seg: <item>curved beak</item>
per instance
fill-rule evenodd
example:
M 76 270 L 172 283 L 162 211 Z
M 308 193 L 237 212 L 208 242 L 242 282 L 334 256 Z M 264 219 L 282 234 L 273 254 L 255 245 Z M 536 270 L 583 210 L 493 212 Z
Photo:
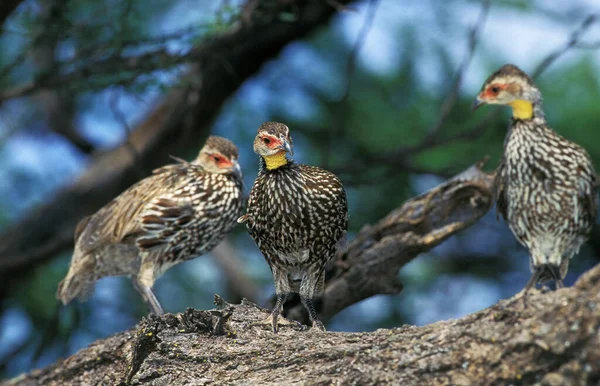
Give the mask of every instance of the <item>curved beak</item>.
M 475 99 L 472 105 L 472 109 L 473 111 L 480 107 L 481 105 L 485 104 L 485 101 L 481 99 L 480 100 L 479 94 Z
M 293 149 L 289 142 L 283 138 L 281 148 L 287 152 L 291 155 L 293 156 Z
M 237 161 L 235 161 L 233 166 L 231 170 L 232 170 L 233 174 L 239 178 L 240 179 L 244 178 L 243 177 L 240 165 L 239 164 Z

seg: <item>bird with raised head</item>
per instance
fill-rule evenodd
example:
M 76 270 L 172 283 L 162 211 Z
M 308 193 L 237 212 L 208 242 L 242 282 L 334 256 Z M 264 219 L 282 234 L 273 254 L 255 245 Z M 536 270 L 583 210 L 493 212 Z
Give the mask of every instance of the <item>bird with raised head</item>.
M 254 141 L 254 150 L 259 156 L 259 172 L 251 191 L 246 215 L 242 216 L 238 222 L 246 222 L 248 231 L 263 254 L 272 271 L 276 293 L 276 303 L 267 321 L 276 333 L 278 329 L 278 318 L 287 299 L 293 293 L 298 293 L 314 327 L 324 331 L 325 327 L 319 318 L 313 303 L 313 298 L 323 293 L 324 285 L 324 272 L 327 264 L 334 256 L 338 247 L 345 238 L 348 222 L 347 200 L 345 191 L 340 180 L 333 173 L 317 167 L 297 164 L 286 155 L 293 155 L 293 144 L 289 129 L 284 123 L 266 122 L 260 126 Z
M 547 124 L 542 105 L 542 97 L 540 91 L 529 76 L 515 65 L 509 64 L 502 67 L 486 80 L 474 103 L 474 108 L 487 104 L 509 105 L 512 109 L 512 119 L 505 139 L 503 155 L 496 173 L 494 187 L 497 210 L 503 217 L 519 242 L 529 249 L 532 274 L 525 288 L 525 292 L 540 282 L 554 281 L 556 288 L 561 288 L 571 259 L 587 239 L 595 222 L 597 209 L 597 195 L 596 176 L 590 156 L 582 147 L 558 134 Z
M 152 175 L 133 185 L 95 213 L 81 220 L 75 231 L 75 248 L 68 273 L 58 287 L 57 298 L 66 305 L 76 297 L 84 299 L 90 294 L 95 282 L 105 276 L 130 275 L 134 285 L 154 314 L 161 314 L 165 312 L 151 289 L 156 279 L 172 266 L 201 255 L 213 249 L 235 225 L 243 207 L 242 178 L 238 160 L 238 149 L 230 140 L 210 135 L 195 161 L 189 162 L 177 159 L 178 163 L 167 165 L 155 170 Z

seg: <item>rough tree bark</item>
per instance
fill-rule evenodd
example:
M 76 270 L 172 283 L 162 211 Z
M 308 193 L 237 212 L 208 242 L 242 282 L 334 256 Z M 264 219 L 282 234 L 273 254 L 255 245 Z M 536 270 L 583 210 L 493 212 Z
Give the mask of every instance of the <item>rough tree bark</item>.
M 266 311 L 248 302 L 233 306 L 215 296 L 216 309 L 209 311 L 189 310 L 181 314 L 146 318 L 134 329 L 96 342 L 69 358 L 9 381 L 10 385 L 123 384 L 179 385 L 184 384 L 324 384 L 477 385 L 597 385 L 600 379 L 600 265 L 584 275 L 573 287 L 547 293 L 534 290 L 524 303 L 520 295 L 458 320 L 440 322 L 422 327 L 409 326 L 366 333 L 322 333 L 312 330 L 302 331 L 290 326 L 282 327 L 279 334 L 252 324 L 266 317 Z

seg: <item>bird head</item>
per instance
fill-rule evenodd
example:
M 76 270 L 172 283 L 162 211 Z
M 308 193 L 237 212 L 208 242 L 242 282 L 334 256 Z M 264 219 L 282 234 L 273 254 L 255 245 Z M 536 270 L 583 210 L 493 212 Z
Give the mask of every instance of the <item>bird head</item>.
M 240 178 L 242 177 L 241 169 L 238 162 L 238 149 L 231 141 L 225 138 L 217 136 L 209 136 L 196 161 L 207 171 L 212 173 L 227 174 L 233 174 Z
M 483 85 L 473 104 L 473 110 L 484 104 L 491 104 L 508 105 L 512 107 L 514 117 L 520 119 L 530 119 L 533 115 L 533 105 L 541 102 L 541 94 L 529 76 L 515 65 L 507 64 L 502 67 L 488 78 Z
M 259 128 L 254 141 L 254 151 L 264 159 L 269 170 L 275 169 L 287 163 L 286 152 L 293 156 L 293 144 L 289 129 L 285 124 L 274 122 L 264 122 Z

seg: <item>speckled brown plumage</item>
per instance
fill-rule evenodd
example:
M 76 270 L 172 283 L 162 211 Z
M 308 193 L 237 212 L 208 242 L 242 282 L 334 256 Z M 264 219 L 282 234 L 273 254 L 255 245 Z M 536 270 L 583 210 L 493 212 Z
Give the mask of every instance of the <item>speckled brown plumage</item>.
M 513 116 L 504 145 L 504 152 L 495 178 L 495 188 L 498 212 L 502 215 L 519 242 L 529 249 L 532 277 L 526 286 L 527 290 L 538 282 L 554 280 L 559 288 L 568 270 L 569 259 L 573 257 L 588 237 L 596 218 L 597 204 L 596 174 L 588 153 L 580 146 L 560 136 L 547 125 L 542 106 L 541 94 L 529 76 L 513 65 L 506 65 L 490 77 L 485 83 L 476 103 L 506 104 L 513 107 Z
M 312 303 L 313 297 L 323 291 L 325 266 L 334 256 L 339 243 L 344 239 L 348 223 L 346 195 L 340 180 L 332 173 L 317 167 L 297 164 L 286 157 L 284 153 L 292 151 L 292 142 L 288 127 L 282 123 L 266 122 L 259 128 L 254 144 L 254 151 L 260 155 L 260 169 L 250 194 L 247 213 L 240 221 L 246 221 L 249 232 L 264 255 L 272 270 L 277 296 L 277 301 L 272 314 L 272 326 L 277 331 L 277 318 L 288 296 L 292 293 L 299 293 L 302 301 L 307 309 L 315 327 L 324 330 Z
M 163 313 L 162 308 L 151 291 L 154 281 L 171 266 L 203 254 L 215 247 L 234 226 L 242 208 L 242 183 L 238 163 L 238 151 L 234 144 L 225 138 L 210 136 L 194 162 L 180 161 L 155 170 L 153 174 L 129 188 L 93 215 L 83 219 L 78 226 L 75 235 L 75 248 L 69 272 L 59 286 L 57 296 L 65 305 L 76 297 L 85 297 L 91 290 L 95 281 L 106 276 L 131 275 L 134 284 L 155 313 Z

